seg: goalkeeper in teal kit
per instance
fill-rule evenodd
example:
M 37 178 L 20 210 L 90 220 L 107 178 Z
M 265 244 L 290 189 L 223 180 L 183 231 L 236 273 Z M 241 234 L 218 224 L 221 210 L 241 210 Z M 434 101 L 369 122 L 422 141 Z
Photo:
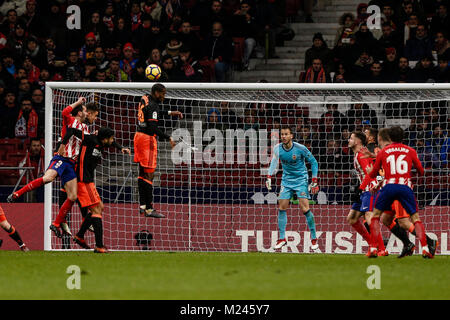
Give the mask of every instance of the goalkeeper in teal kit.
M 293 135 L 290 127 L 284 126 L 281 130 L 281 143 L 275 146 L 271 163 L 269 168 L 268 177 L 266 184 L 268 190 L 271 190 L 271 177 L 274 173 L 278 165 L 278 161 L 281 160 L 283 171 L 279 201 L 278 224 L 279 234 L 279 238 L 274 248 L 279 249 L 287 244 L 285 233 L 287 222 L 287 216 L 286 212 L 292 196 L 295 191 L 300 202 L 300 207 L 306 218 L 309 229 L 311 233 L 312 250 L 318 249 L 315 223 L 313 215 L 309 207 L 309 191 L 313 194 L 317 193 L 319 189 L 317 181 L 318 169 L 318 164 L 316 160 L 309 150 L 304 146 L 293 141 Z M 312 175 L 312 181 L 308 188 L 308 169 L 306 166 L 306 161 L 311 165 Z

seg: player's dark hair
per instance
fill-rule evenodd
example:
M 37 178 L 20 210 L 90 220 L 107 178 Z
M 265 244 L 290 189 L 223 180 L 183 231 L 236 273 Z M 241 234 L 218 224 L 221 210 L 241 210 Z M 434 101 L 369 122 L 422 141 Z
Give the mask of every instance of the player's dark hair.
M 164 85 L 160 83 L 157 83 L 152 86 L 151 93 L 154 94 L 156 92 L 162 92 L 166 90 L 165 86 Z
M 390 137 L 390 133 L 388 128 L 383 128 L 379 130 L 378 135 L 379 136 L 381 137 L 383 141 L 391 141 Z
M 400 143 L 403 141 L 404 134 L 404 130 L 402 128 L 398 126 L 394 126 L 389 129 L 389 136 L 391 140 L 391 141 L 395 142 Z
M 97 136 L 99 141 L 102 141 L 103 139 L 107 139 L 113 136 L 114 136 L 114 130 L 110 128 L 106 127 L 101 127 L 98 131 Z
M 83 106 L 84 105 L 80 104 L 78 106 L 73 108 L 71 114 L 71 115 L 75 117 L 80 111 L 82 111 Z
M 365 146 L 366 144 L 366 137 L 364 133 L 360 131 L 353 131 L 352 134 L 361 141 L 362 145 Z
M 291 134 L 293 133 L 293 129 L 288 125 L 282 125 L 281 128 L 281 130 L 289 130 Z
M 99 110 L 98 104 L 94 102 L 89 102 L 91 103 L 87 103 L 86 106 L 87 111 L 96 112 L 100 111 Z
M 374 138 L 375 140 L 377 139 L 378 131 L 377 129 L 370 127 L 372 128 L 365 129 L 368 130 L 370 136 Z

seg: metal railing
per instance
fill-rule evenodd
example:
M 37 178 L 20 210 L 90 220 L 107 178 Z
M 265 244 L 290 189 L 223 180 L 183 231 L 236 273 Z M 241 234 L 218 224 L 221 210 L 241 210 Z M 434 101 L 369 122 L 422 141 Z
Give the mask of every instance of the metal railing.
M 29 175 L 30 171 L 36 169 L 33 167 L 21 167 L 18 166 L 14 167 L 0 167 L 0 170 L 19 170 L 20 174 L 20 175 L 14 187 L 12 192 L 15 192 L 19 186 L 24 176 L 26 176 L 26 184 L 28 184 L 29 180 Z M 30 202 L 31 198 L 31 194 L 29 193 L 28 192 L 25 196 L 25 198 L 26 202 Z

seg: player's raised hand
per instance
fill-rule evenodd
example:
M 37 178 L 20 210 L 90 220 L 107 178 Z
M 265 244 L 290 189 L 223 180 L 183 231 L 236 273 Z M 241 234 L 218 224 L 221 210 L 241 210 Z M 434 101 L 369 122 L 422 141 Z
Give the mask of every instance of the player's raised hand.
M 266 183 L 265 183 L 268 190 L 270 191 L 271 189 L 271 179 L 269 176 L 266 180 Z
M 172 138 L 171 136 L 169 141 L 171 145 L 172 150 L 176 145 L 176 143 Z
M 319 189 L 318 182 L 317 178 L 312 178 L 312 181 L 310 185 L 309 184 L 309 189 L 312 194 L 314 194 L 318 193 Z
M 179 111 L 172 111 L 171 110 L 170 115 L 174 116 L 178 116 L 178 118 L 183 119 L 183 114 Z

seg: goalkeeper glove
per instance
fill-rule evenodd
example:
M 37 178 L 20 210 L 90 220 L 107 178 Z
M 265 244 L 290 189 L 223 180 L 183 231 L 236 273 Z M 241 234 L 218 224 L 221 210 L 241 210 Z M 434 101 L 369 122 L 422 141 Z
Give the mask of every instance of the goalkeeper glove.
M 312 181 L 309 186 L 309 192 L 313 194 L 314 194 L 318 193 L 319 189 L 318 182 L 317 178 L 312 178 Z
M 271 190 L 271 178 L 269 175 L 266 181 L 266 186 L 269 191 Z

